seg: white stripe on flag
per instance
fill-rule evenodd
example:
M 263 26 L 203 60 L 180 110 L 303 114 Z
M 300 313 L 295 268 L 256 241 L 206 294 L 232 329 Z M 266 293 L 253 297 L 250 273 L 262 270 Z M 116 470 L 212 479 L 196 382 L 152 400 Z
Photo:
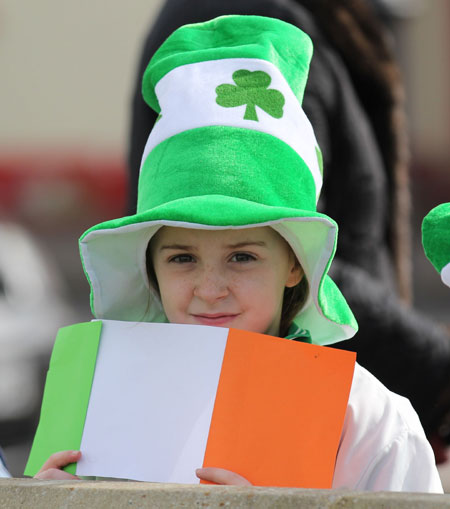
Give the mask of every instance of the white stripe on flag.
M 152 149 L 167 138 L 190 129 L 215 125 L 240 127 L 260 131 L 273 135 L 286 143 L 298 153 L 312 173 L 316 186 L 316 195 L 319 196 L 322 184 L 322 178 L 316 152 L 317 143 L 312 127 L 297 98 L 278 68 L 268 61 L 257 59 L 224 59 L 184 65 L 174 69 L 166 75 L 157 83 L 155 90 L 161 109 L 162 115 L 152 130 L 144 150 L 141 167 Z M 268 88 L 280 91 L 285 99 L 282 118 L 276 119 L 257 106 L 256 110 L 258 121 L 244 119 L 246 105 L 234 107 L 223 107 L 216 103 L 216 88 L 223 84 L 236 85 L 232 77 L 234 72 L 242 69 L 250 71 L 262 71 L 270 75 L 271 82 Z
M 202 467 L 228 333 L 227 328 L 169 324 L 125 322 L 102 320 L 102 330 L 96 367 L 81 445 L 83 456 L 77 466 L 77 475 L 125 478 L 144 481 L 198 483 L 194 469 Z M 133 458 L 125 465 L 122 458 Z

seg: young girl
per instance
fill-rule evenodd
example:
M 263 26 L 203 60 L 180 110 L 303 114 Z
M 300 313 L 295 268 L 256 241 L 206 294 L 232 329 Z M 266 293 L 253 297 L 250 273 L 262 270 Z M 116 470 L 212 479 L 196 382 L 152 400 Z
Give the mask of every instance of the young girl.
M 333 220 L 315 210 L 322 183 L 322 157 L 311 126 L 301 107 L 312 51 L 311 40 L 300 30 L 279 20 L 250 16 L 227 16 L 202 24 L 184 26 L 173 33 L 153 57 L 143 78 L 143 97 L 160 115 L 147 143 L 142 160 L 137 214 L 97 225 L 86 232 L 80 240 L 81 257 L 91 288 L 91 307 L 96 318 L 137 321 L 163 321 L 231 327 L 325 345 L 354 336 L 358 327 L 346 301 L 327 274 L 336 248 L 337 226 Z M 442 491 L 432 452 L 416 415 L 408 401 L 388 391 L 371 375 L 357 364 L 336 462 L 333 486 L 361 490 Z M 60 468 L 81 458 L 80 451 L 62 451 L 50 457 L 36 477 L 43 478 L 72 478 Z M 222 484 L 251 484 L 238 474 L 217 468 L 197 469 L 198 478 Z

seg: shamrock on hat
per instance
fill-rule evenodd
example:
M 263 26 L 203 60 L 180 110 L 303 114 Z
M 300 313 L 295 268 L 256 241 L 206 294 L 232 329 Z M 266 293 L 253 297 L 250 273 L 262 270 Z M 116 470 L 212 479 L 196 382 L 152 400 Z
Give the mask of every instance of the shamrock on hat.
M 425 253 L 427 257 L 439 273 L 444 284 L 450 287 L 450 203 L 445 203 L 436 207 L 429 212 L 424 219 L 422 225 L 422 241 Z

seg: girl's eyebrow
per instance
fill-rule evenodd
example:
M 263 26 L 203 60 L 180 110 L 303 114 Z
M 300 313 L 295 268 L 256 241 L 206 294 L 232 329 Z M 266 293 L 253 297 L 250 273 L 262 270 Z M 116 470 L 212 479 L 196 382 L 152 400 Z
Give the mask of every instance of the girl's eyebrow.
M 159 248 L 160 251 L 165 250 L 185 250 L 183 251 L 195 250 L 195 247 L 187 245 L 177 244 L 171 244 L 169 245 L 164 245 Z
M 245 247 L 252 246 L 266 247 L 266 243 L 263 241 L 244 241 L 234 244 L 230 244 L 225 247 L 232 249 L 237 249 Z
M 265 247 L 267 246 L 266 242 L 262 241 L 253 241 L 247 240 L 249 241 L 243 241 L 233 244 L 226 245 L 225 247 L 229 249 L 237 249 L 250 246 L 254 246 Z M 169 244 L 167 245 L 162 245 L 159 249 L 160 251 L 165 250 L 178 250 L 191 251 L 196 250 L 195 246 L 186 245 L 180 244 Z

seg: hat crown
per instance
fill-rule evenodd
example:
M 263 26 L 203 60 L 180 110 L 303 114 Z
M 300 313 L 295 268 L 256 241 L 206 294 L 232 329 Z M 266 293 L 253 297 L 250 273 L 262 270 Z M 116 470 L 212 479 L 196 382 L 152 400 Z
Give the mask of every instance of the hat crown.
M 321 154 L 311 125 L 301 107 L 312 51 L 311 39 L 298 28 L 276 19 L 257 16 L 224 16 L 208 22 L 189 25 L 177 29 L 162 45 L 150 61 L 143 78 L 143 92 L 146 102 L 161 113 L 149 137 L 142 160 L 138 197 L 138 211 L 142 212 L 186 197 L 219 195 L 242 199 L 268 206 L 314 211 L 322 183 Z

